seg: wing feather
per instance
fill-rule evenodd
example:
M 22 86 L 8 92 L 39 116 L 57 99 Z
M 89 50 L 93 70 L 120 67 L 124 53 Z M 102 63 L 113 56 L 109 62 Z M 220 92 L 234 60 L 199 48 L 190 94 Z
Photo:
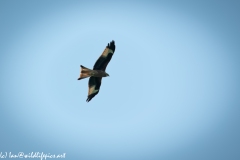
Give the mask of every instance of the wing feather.
M 105 71 L 105 70 L 113 55 L 115 50 L 115 42 L 113 41 L 111 41 L 109 45 L 109 42 L 105 49 L 101 55 L 95 63 L 95 64 L 93 68 L 95 70 L 101 70 Z
M 88 83 L 89 88 L 88 93 L 88 97 L 86 101 L 88 102 L 96 95 L 97 95 L 100 89 L 102 77 L 90 77 L 89 80 L 89 85 Z

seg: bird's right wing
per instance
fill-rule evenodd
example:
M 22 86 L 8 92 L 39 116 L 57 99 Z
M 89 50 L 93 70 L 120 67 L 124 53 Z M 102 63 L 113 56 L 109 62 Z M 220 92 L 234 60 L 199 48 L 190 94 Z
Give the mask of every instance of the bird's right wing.
M 102 77 L 90 77 L 89 80 L 88 87 L 89 85 L 88 96 L 88 97 L 86 101 L 88 102 L 96 95 L 97 95 L 100 89 Z
M 109 45 L 109 42 L 105 49 L 101 55 L 95 63 L 94 67 L 92 68 L 95 70 L 101 70 L 105 71 L 106 68 L 112 57 L 115 50 L 115 42 L 113 41 L 111 41 Z

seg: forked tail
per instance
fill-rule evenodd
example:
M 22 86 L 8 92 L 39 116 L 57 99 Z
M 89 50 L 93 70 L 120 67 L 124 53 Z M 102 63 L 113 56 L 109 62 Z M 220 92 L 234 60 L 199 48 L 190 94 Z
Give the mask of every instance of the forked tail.
M 91 76 L 90 75 L 90 74 L 92 70 L 85 67 L 81 65 L 80 64 L 81 69 L 80 73 L 80 77 L 77 79 L 80 80 Z

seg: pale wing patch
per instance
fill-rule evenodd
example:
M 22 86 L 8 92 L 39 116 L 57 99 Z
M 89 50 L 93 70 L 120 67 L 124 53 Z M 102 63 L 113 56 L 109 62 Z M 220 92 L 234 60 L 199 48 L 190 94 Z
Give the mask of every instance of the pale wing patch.
M 92 94 L 93 94 L 99 91 L 97 90 L 95 90 L 95 86 L 93 86 L 89 88 L 89 95 Z
M 109 53 L 112 53 L 113 55 L 113 51 L 111 49 L 107 48 L 106 48 L 102 54 L 101 56 L 103 57 L 107 57 Z

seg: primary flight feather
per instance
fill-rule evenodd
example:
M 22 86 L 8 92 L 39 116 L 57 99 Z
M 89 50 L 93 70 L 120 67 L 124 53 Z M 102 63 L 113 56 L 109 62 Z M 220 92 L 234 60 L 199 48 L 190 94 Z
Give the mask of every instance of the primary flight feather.
M 110 75 L 109 74 L 105 72 L 106 68 L 112 57 L 114 53 L 115 49 L 115 42 L 113 41 L 111 41 L 106 47 L 105 49 L 94 65 L 93 70 L 87 68 L 81 65 L 79 66 L 81 67 L 80 76 L 78 79 L 79 80 L 89 77 L 88 88 L 88 97 L 86 101 L 89 102 L 94 96 L 98 94 L 100 89 L 102 77 L 106 77 Z

